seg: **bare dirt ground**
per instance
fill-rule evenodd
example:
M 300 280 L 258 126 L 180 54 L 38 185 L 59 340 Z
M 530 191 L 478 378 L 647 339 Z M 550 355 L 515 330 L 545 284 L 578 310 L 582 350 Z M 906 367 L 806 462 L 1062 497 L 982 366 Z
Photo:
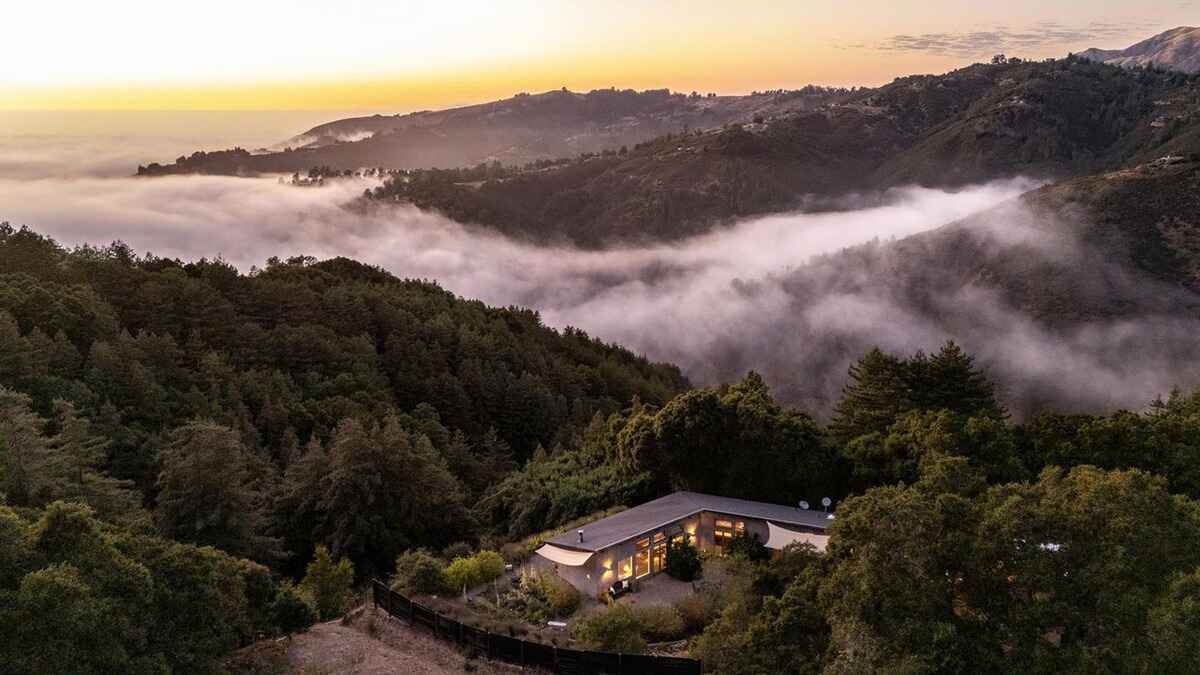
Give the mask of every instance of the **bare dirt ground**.
M 531 671 L 481 658 L 469 658 L 454 645 L 438 639 L 424 631 L 405 625 L 368 606 L 352 612 L 350 621 L 339 620 L 315 625 L 308 631 L 283 640 L 260 643 L 240 652 L 230 663 L 231 672 L 248 675 L 293 673 L 303 675 L 444 675 L 474 672 L 483 675 L 512 674 Z

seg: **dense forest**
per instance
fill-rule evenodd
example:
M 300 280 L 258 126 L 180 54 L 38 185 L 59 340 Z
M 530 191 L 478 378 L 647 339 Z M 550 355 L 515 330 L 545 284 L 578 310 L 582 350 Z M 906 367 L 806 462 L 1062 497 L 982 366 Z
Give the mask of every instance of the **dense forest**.
M 244 275 L 218 259 L 186 262 L 136 254 L 123 244 L 68 250 L 36 232 L 0 227 L 0 623 L 0 661 L 17 673 L 215 673 L 227 652 L 260 636 L 289 632 L 323 615 L 319 576 L 387 577 L 405 551 L 473 546 L 499 549 L 589 514 L 682 488 L 780 503 L 833 497 L 837 511 L 826 556 L 796 549 L 770 561 L 746 562 L 748 585 L 707 619 L 693 649 L 714 673 L 1196 672 L 1200 586 L 1200 394 L 1176 393 L 1139 411 L 1012 418 L 988 373 L 952 341 L 915 354 L 865 353 L 851 368 L 834 414 L 826 421 L 778 403 L 757 373 L 723 386 L 694 390 L 673 366 L 655 363 L 572 330 L 547 329 L 534 312 L 462 300 L 428 282 L 406 281 L 349 260 L 277 259 Z

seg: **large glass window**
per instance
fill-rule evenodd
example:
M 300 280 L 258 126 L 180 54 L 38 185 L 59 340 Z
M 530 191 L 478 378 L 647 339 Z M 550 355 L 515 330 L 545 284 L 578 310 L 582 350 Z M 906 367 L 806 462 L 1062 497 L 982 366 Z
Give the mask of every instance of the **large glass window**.
M 618 565 L 618 579 L 623 580 L 631 578 L 633 575 L 633 557 L 628 557 L 621 560 Z
M 732 521 L 719 519 L 715 521 L 714 532 L 714 543 L 719 547 L 723 547 L 727 545 L 729 541 L 733 536 L 733 525 Z
M 650 553 L 649 548 L 651 539 L 647 538 L 637 542 L 636 551 L 633 560 L 635 577 L 639 578 L 650 574 Z
M 730 520 L 719 519 L 715 521 L 714 532 L 714 541 L 717 546 L 722 547 L 726 546 L 731 539 L 736 535 L 740 535 L 745 533 L 745 523 L 741 521 L 734 522 Z
M 655 534 L 653 538 L 654 543 L 651 552 L 651 563 L 653 572 L 660 572 L 665 568 L 666 558 L 666 535 L 660 532 Z

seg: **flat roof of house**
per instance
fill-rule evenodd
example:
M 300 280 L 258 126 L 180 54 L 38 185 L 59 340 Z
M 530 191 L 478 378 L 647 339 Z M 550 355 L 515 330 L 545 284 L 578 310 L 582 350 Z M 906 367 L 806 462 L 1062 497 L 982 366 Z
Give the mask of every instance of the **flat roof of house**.
M 832 516 L 822 511 L 800 509 L 796 507 L 683 491 L 679 491 L 571 530 L 550 539 L 545 542 L 564 548 L 585 551 L 598 551 L 656 530 L 701 512 L 710 512 L 739 517 L 758 519 L 822 530 L 828 527 Z M 584 529 L 584 541 L 579 543 L 577 529 Z

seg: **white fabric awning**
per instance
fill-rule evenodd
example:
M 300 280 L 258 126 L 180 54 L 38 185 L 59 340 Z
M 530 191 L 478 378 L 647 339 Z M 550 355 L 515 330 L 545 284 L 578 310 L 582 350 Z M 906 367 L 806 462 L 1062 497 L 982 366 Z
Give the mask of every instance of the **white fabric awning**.
M 795 531 L 778 526 L 768 521 L 769 536 L 765 546 L 774 549 L 780 549 L 797 542 L 810 544 L 819 551 L 824 552 L 827 546 L 828 536 Z
M 572 566 L 579 566 L 584 564 L 593 554 L 592 552 L 582 551 L 576 551 L 565 549 L 548 544 L 546 544 L 535 551 L 540 555 L 552 561 L 563 565 Z

